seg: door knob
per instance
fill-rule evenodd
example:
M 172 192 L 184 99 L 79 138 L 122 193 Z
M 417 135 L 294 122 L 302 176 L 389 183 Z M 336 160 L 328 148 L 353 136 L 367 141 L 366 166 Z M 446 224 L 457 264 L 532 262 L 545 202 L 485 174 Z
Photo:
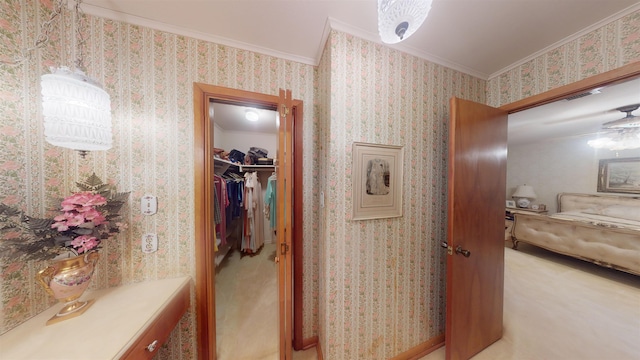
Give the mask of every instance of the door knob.
M 470 257 L 470 251 L 468 250 L 463 249 L 462 247 L 458 245 L 455 250 L 456 254 L 460 254 L 467 258 Z

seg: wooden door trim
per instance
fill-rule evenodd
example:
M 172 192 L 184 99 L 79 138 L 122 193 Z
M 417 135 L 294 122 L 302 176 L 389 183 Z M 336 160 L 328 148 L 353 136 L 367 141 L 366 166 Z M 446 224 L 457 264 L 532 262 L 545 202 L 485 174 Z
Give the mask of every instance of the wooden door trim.
M 215 260 L 209 255 L 213 253 L 213 249 L 205 239 L 210 230 L 206 219 L 210 218 L 209 209 L 205 204 L 213 200 L 210 191 L 210 180 L 207 174 L 212 171 L 211 162 L 206 160 L 212 156 L 211 152 L 213 141 L 210 127 L 205 119 L 208 113 L 205 88 L 200 84 L 194 82 L 194 195 L 194 213 L 195 223 L 194 246 L 196 261 L 196 283 L 195 287 L 197 331 L 197 347 L 199 359 L 216 359 L 216 353 L 214 287 L 205 286 L 209 283 L 214 284 L 215 270 Z M 213 348 L 213 353 L 209 350 Z
M 303 107 L 302 101 L 297 100 L 293 100 L 292 114 L 294 121 L 293 164 L 294 178 L 293 199 L 294 197 L 293 212 L 294 216 L 292 225 L 293 255 L 293 306 L 294 310 L 293 319 L 293 346 L 295 350 L 301 350 L 305 347 L 303 335 L 303 245 L 302 237 L 304 221 L 303 216 L 303 176 L 303 162 L 302 141 L 296 141 L 296 139 L 303 139 L 303 125 L 302 121 Z
M 213 254 L 213 248 L 207 239 L 212 237 L 212 230 L 206 220 L 211 218 L 212 208 L 206 204 L 211 204 L 213 197 L 211 190 L 213 167 L 213 128 L 209 121 L 208 103 L 212 99 L 221 102 L 242 105 L 244 104 L 277 111 L 279 96 L 252 92 L 200 83 L 194 83 L 194 217 L 195 226 L 194 243 L 196 276 L 195 293 L 196 297 L 197 345 L 199 359 L 216 359 L 215 306 L 215 262 L 213 257 L 206 254 Z M 294 119 L 295 132 L 293 142 L 295 159 L 294 186 L 295 192 L 293 213 L 297 228 L 291 234 L 295 236 L 293 248 L 297 248 L 302 255 L 303 234 L 302 229 L 303 200 L 302 195 L 302 139 L 303 101 L 293 99 L 293 110 L 297 115 Z M 294 307 L 300 311 L 298 322 L 294 313 L 294 330 L 302 334 L 302 278 L 303 259 L 301 255 L 294 262 L 299 269 L 293 274 L 294 278 L 293 285 Z
M 499 107 L 500 109 L 505 110 L 509 113 L 513 113 L 549 103 L 577 94 L 594 89 L 601 86 L 610 85 L 620 82 L 626 81 L 633 77 L 640 76 L 640 60 L 610 71 L 609 71 L 563 86 L 517 101 Z

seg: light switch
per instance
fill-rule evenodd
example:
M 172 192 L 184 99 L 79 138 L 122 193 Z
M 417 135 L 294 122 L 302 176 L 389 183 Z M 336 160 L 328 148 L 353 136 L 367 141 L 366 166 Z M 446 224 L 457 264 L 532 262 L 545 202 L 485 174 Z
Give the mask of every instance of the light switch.
M 151 195 L 144 195 L 141 199 L 141 210 L 142 214 L 147 215 L 152 215 L 156 213 L 157 211 L 157 199 L 155 196 Z
M 158 244 L 157 235 L 154 233 L 147 233 L 142 236 L 142 249 L 143 253 L 152 253 L 156 251 L 157 251 Z

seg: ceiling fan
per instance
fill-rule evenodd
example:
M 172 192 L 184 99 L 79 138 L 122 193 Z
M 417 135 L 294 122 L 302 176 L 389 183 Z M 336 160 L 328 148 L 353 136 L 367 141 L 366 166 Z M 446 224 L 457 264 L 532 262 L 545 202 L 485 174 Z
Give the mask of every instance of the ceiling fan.
M 603 124 L 603 128 L 608 129 L 612 129 L 631 128 L 640 127 L 640 116 L 632 115 L 632 112 L 636 110 L 640 107 L 640 104 L 635 104 L 617 108 L 617 110 L 626 113 L 625 117 L 618 120 L 611 121 Z
M 640 104 L 634 104 L 618 108 L 616 110 L 626 113 L 626 116 L 620 119 L 608 122 L 603 124 L 603 128 L 605 131 L 604 136 L 588 141 L 588 145 L 595 148 L 605 148 L 611 150 L 618 150 L 635 149 L 640 148 L 640 117 L 632 115 L 632 112 L 640 108 Z

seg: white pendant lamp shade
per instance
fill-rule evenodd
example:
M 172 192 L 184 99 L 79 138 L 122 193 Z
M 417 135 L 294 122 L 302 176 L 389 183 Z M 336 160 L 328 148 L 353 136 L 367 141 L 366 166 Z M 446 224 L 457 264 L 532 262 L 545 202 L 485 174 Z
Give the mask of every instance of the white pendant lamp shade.
M 384 43 L 391 44 L 397 43 L 411 36 L 424 22 L 431 8 L 432 0 L 378 0 L 378 28 L 381 39 Z
M 109 94 L 96 82 L 77 69 L 73 71 L 64 66 L 56 69 L 52 67 L 52 73 L 43 75 L 41 79 L 45 140 L 53 145 L 82 151 L 106 150 L 112 148 L 112 133 L 110 99 Z

